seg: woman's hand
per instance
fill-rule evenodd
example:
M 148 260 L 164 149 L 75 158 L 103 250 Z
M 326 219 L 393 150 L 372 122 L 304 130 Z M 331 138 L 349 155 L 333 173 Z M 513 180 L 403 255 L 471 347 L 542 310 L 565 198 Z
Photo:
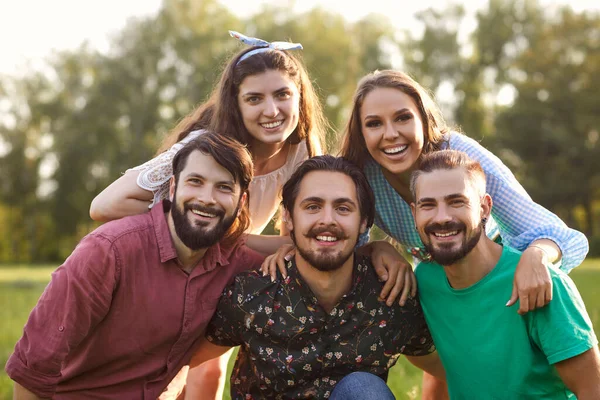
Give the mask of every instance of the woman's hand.
M 281 272 L 283 279 L 287 278 L 286 263 L 288 261 L 294 256 L 295 252 L 295 246 L 292 244 L 285 244 L 278 249 L 275 253 L 266 257 L 262 264 L 260 269 L 264 277 L 268 274 L 271 276 L 271 281 L 275 281 L 277 276 L 277 268 Z
M 403 306 L 409 296 L 416 297 L 417 287 L 416 279 L 411 264 L 389 243 L 385 241 L 374 241 L 363 247 L 369 247 L 370 254 L 375 271 L 381 280 L 386 282 L 380 294 L 381 299 L 386 300 L 386 305 L 391 306 L 400 293 L 399 304 Z
M 516 269 L 514 278 L 512 295 L 506 306 L 511 306 L 519 300 L 519 306 L 518 313 L 522 315 L 528 312 L 547 305 L 552 299 L 552 281 L 548 269 L 551 263 L 549 252 L 537 245 L 530 245 L 522 254 Z

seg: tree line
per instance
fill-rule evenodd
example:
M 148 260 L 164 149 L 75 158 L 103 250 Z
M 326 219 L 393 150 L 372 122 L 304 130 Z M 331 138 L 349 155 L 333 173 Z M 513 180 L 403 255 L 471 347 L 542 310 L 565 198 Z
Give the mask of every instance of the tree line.
M 79 239 L 97 225 L 87 215 L 92 198 L 124 171 L 151 158 L 170 129 L 209 94 L 225 61 L 240 45 L 227 35 L 228 28 L 270 40 L 291 40 L 303 43 L 302 57 L 320 94 L 331 128 L 327 138 L 328 150 L 335 151 L 357 81 L 370 71 L 395 67 L 395 59 L 400 55 L 403 69 L 435 93 L 451 93 L 441 101 L 446 119 L 469 136 L 479 140 L 509 166 L 534 199 L 589 236 L 593 252 L 600 252 L 600 100 L 600 14 L 590 11 L 575 12 L 567 5 L 545 9 L 537 1 L 491 0 L 476 15 L 476 27 L 466 40 L 461 40 L 460 29 L 466 18 L 465 9 L 459 5 L 421 11 L 415 16 L 424 28 L 419 34 L 393 26 L 386 16 L 374 13 L 351 23 L 338 14 L 318 8 L 296 15 L 284 7 L 265 6 L 258 15 L 240 19 L 216 0 L 164 0 L 161 10 L 155 16 L 133 19 L 112 38 L 110 51 L 102 53 L 88 45 L 51 55 L 45 70 L 29 71 L 21 77 L 0 76 L 0 262 L 56 262 L 68 255 Z

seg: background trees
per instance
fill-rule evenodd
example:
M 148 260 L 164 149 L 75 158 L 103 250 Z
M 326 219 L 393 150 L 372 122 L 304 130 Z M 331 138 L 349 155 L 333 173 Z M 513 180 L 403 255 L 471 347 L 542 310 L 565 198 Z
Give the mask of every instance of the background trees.
M 466 22 L 464 9 L 453 4 L 444 10 L 425 10 L 416 15 L 423 27 L 423 35 L 394 28 L 385 16 L 374 14 L 355 22 L 319 8 L 294 16 L 285 8 L 266 6 L 260 16 L 240 19 L 215 0 L 165 0 L 159 15 L 133 20 L 113 38 L 109 53 L 101 53 L 84 45 L 78 49 L 53 55 L 44 73 L 34 71 L 20 78 L 0 76 L 0 262 L 60 261 L 68 255 L 79 238 L 95 226 L 87 214 L 92 198 L 126 169 L 152 157 L 165 134 L 179 119 L 207 97 L 227 57 L 241 46 L 227 35 L 227 28 L 269 39 L 288 39 L 302 43 L 305 49 L 301 55 L 319 92 L 332 128 L 328 136 L 329 150 L 336 149 L 336 133 L 343 127 L 352 93 L 360 77 L 373 70 L 393 67 L 398 56 L 403 60 L 401 67 L 438 95 L 447 119 L 497 153 L 513 170 L 535 200 L 562 216 L 568 223 L 592 236 L 600 234 L 600 110 L 598 73 L 600 69 L 600 15 L 590 12 L 576 13 L 567 7 L 544 10 L 535 2 L 491 0 L 476 17 L 474 30 L 468 37 L 460 32 Z

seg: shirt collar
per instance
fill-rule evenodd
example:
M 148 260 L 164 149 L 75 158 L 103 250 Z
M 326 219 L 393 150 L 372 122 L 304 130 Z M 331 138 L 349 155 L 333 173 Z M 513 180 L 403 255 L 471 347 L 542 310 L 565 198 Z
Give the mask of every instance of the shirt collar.
M 158 204 L 152 207 L 150 211 L 160 256 L 161 262 L 164 263 L 177 258 L 177 254 L 175 246 L 173 242 L 167 219 L 171 204 L 169 200 L 165 199 Z M 199 264 L 205 267 L 205 271 L 213 269 L 218 265 L 225 265 L 229 264 L 228 258 L 232 253 L 236 246 L 221 246 L 220 243 L 217 243 L 210 247 L 200 261 Z
M 342 297 L 341 302 L 349 298 L 360 297 L 366 278 L 367 269 L 372 267 L 367 257 L 359 255 L 355 251 L 354 255 L 353 272 L 353 279 L 352 286 L 349 292 Z M 292 258 L 286 265 L 288 273 L 288 277 L 284 280 L 284 284 L 296 283 L 300 289 L 300 294 L 314 305 L 318 305 L 318 300 L 308 285 L 299 272 L 295 261 L 295 257 Z

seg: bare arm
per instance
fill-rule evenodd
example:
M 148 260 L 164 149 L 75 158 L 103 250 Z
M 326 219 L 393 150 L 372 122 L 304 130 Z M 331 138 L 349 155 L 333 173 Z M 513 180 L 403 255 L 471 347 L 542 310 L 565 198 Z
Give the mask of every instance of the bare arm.
M 449 398 L 448 390 L 445 375 L 445 371 L 438 354 L 437 351 L 425 356 L 407 356 L 407 359 L 414 365 L 424 371 L 422 389 L 422 400 L 448 400 Z
M 285 245 L 291 245 L 292 241 L 289 236 L 267 235 L 260 235 L 248 234 L 246 240 L 246 245 L 253 250 L 263 255 L 268 256 L 276 253 L 278 249 Z
M 600 399 L 600 356 L 597 345 L 591 349 L 579 355 L 557 363 L 556 362 L 555 366 L 559 375 L 567 387 L 576 394 L 577 399 L 584 400 Z
M 14 385 L 13 400 L 41 400 L 43 399 L 39 397 L 24 387 L 19 384 L 15 382 Z
M 214 345 L 205 338 L 202 338 L 190 361 L 190 368 L 188 372 L 185 390 L 185 399 L 201 399 L 204 391 L 201 383 L 205 381 L 203 375 L 205 370 L 199 367 L 201 364 L 207 361 L 220 356 L 229 350 L 230 347 Z
M 123 175 L 112 183 L 96 196 L 92 202 L 90 208 L 90 216 L 93 220 L 104 222 L 130 215 L 136 215 L 148 211 L 148 207 L 153 199 L 153 193 L 147 190 L 140 188 L 137 184 L 137 178 L 140 172 L 138 171 L 128 171 Z

